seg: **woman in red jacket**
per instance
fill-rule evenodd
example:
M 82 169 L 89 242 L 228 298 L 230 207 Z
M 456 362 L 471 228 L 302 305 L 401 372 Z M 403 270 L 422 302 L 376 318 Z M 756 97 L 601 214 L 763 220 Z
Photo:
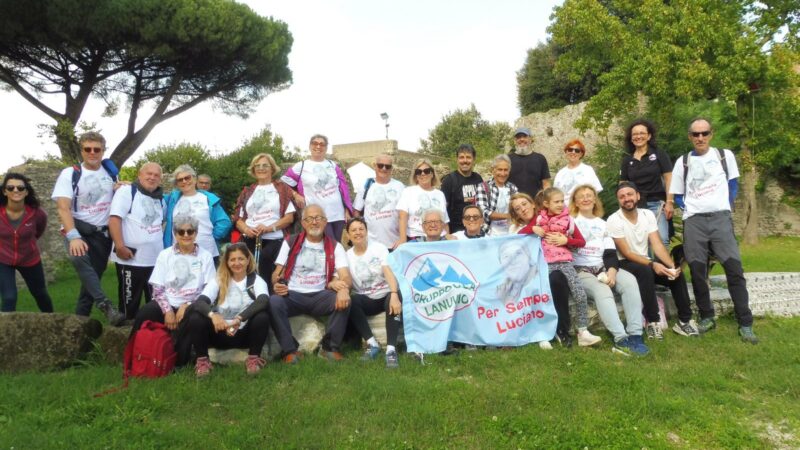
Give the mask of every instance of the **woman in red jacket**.
M 37 240 L 44 232 L 47 221 L 47 215 L 39 206 L 39 202 L 28 178 L 18 173 L 6 173 L 0 192 L 0 298 L 2 302 L 2 312 L 12 312 L 16 310 L 17 294 L 15 279 L 15 271 L 19 271 L 36 302 L 41 312 L 53 312 L 52 301 L 46 289 L 46 283 Z

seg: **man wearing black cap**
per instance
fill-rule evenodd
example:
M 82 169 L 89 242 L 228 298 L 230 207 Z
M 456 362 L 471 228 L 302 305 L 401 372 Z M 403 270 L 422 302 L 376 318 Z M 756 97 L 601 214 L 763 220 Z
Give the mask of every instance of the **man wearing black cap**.
M 697 326 L 692 316 L 687 285 L 681 270 L 676 267 L 669 253 L 661 241 L 655 216 L 649 209 L 637 208 L 639 193 L 635 183 L 624 181 L 619 184 L 615 192 L 621 208 L 607 219 L 607 232 L 616 245 L 621 268 L 633 274 L 637 279 L 647 322 L 646 333 L 649 339 L 664 339 L 660 325 L 659 309 L 655 292 L 655 284 L 669 287 L 678 311 L 678 322 L 673 326 L 673 331 L 682 336 L 699 336 Z M 648 249 L 651 249 L 655 259 L 650 259 Z
M 547 161 L 543 155 L 534 151 L 531 145 L 532 141 L 530 128 L 520 127 L 515 130 L 515 149 L 508 154 L 511 161 L 510 174 L 508 180 L 519 188 L 519 192 L 523 192 L 533 197 L 542 189 L 551 186 L 551 178 Z

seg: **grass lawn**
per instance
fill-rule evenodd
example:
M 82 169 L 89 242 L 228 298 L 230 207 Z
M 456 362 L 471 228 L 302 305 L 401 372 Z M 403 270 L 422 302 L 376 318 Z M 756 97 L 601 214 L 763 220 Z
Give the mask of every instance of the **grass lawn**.
M 55 448 L 548 448 L 800 448 L 800 317 L 792 318 L 757 318 L 755 329 L 762 342 L 757 347 L 739 342 L 732 318 L 721 318 L 718 329 L 699 339 L 690 339 L 668 332 L 664 341 L 651 344 L 652 355 L 637 359 L 612 354 L 608 336 L 598 349 L 557 349 L 548 352 L 529 346 L 509 351 L 463 351 L 455 356 L 428 356 L 425 367 L 403 354 L 399 371 L 386 371 L 381 361 L 363 364 L 356 349 L 349 350 L 346 361 L 335 366 L 311 355 L 292 368 L 271 362 L 258 377 L 248 379 L 242 366 L 216 367 L 208 379 L 197 381 L 191 369 L 158 380 L 133 380 L 128 390 L 97 399 L 93 394 L 121 384 L 121 367 L 102 364 L 87 364 L 54 373 L 11 375 L 0 374 L 0 448 L 30 449 Z M 785 271 L 797 266 L 798 253 L 782 237 L 777 243 L 768 238 L 763 245 L 784 250 L 790 261 L 781 263 L 776 256 L 758 256 L 763 250 L 742 248 L 746 271 Z M 65 280 L 50 286 L 57 311 L 72 312 L 77 290 L 76 280 Z M 20 311 L 36 308 L 26 292 L 19 301 Z M 110 270 L 104 280 L 110 292 L 115 292 L 114 274 Z M 800 249 L 800 239 L 789 243 Z

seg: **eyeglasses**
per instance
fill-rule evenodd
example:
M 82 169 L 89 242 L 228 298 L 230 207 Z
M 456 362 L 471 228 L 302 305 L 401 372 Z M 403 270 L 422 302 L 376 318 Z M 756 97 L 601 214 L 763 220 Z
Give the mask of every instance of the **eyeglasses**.
M 311 144 L 313 146 L 317 146 L 326 147 L 327 145 L 327 143 L 323 141 L 312 141 Z
M 376 167 L 379 169 L 384 170 L 390 170 L 393 168 L 393 164 L 376 163 Z
M 565 153 L 582 153 L 582 150 L 579 148 L 567 148 L 565 151 Z
M 701 136 L 705 137 L 709 136 L 712 132 L 711 130 L 706 130 L 708 131 L 692 132 L 689 133 L 692 137 L 696 138 Z
M 479 215 L 469 215 L 467 216 L 463 216 L 463 219 L 467 221 L 477 221 L 481 219 L 481 216 Z
M 424 226 L 431 226 L 438 225 L 444 223 L 440 220 L 428 220 L 430 221 L 425 221 L 421 224 Z
M 314 223 L 320 223 L 325 221 L 327 217 L 321 216 L 309 216 L 302 219 L 304 222 L 309 224 Z
M 180 183 L 187 182 L 191 181 L 193 177 L 192 175 L 189 175 L 179 178 L 176 177 L 176 182 Z
M 103 152 L 103 148 L 99 147 L 83 147 L 82 150 L 83 152 L 90 153 L 99 153 Z
M 418 169 L 420 168 L 416 169 L 415 169 L 414 173 L 416 177 L 417 176 L 424 174 L 425 175 L 429 175 L 433 173 L 433 169 L 432 168 Z
M 12 192 L 15 190 L 18 192 L 25 192 L 28 188 L 24 185 L 6 185 L 5 190 L 8 192 Z
M 191 236 L 195 235 L 196 231 L 195 229 L 179 229 L 175 231 L 178 236 Z
M 253 166 L 255 170 L 256 169 L 271 169 L 271 165 L 267 163 L 259 163 L 261 164 L 256 164 Z

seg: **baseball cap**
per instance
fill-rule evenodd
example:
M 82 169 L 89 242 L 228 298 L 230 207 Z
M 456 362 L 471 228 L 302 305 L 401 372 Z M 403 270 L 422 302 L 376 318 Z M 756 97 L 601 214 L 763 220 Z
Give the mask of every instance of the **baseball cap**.
M 518 127 L 515 131 L 514 135 L 515 137 L 518 135 L 522 134 L 528 136 L 532 136 L 531 131 L 529 128 L 525 127 Z

